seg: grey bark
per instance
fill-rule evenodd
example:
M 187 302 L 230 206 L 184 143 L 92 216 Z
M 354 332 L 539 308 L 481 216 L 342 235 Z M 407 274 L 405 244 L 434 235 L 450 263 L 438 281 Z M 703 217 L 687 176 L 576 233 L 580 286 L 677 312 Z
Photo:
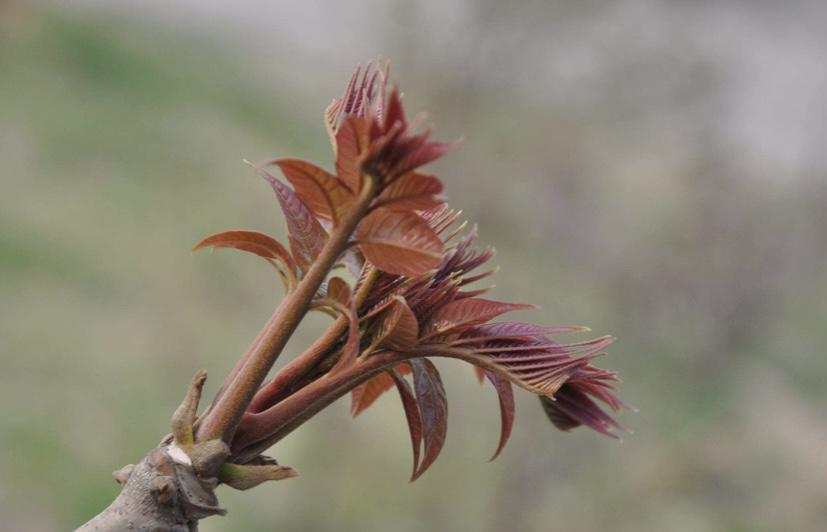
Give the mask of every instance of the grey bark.
M 217 481 L 211 478 L 201 479 L 181 451 L 169 445 L 163 445 L 149 453 L 141 462 L 134 466 L 128 466 L 114 473 L 115 478 L 124 485 L 122 491 L 112 504 L 95 517 L 76 530 L 80 532 L 106 532 L 125 531 L 148 532 L 189 532 L 197 530 L 199 520 L 212 515 L 222 515 L 227 512 L 220 508 L 214 491 Z
M 149 532 L 197 532 L 199 520 L 212 515 L 223 515 L 227 512 L 218 506 L 215 488 L 221 482 L 235 489 L 246 490 L 268 481 L 290 478 L 298 475 L 292 468 L 278 465 L 276 461 L 268 457 L 259 456 L 248 464 L 242 465 L 227 463 L 231 451 L 221 438 L 195 442 L 193 429 L 204 383 L 207 375 L 202 369 L 194 377 L 181 404 L 172 416 L 171 424 L 172 432 L 137 465 L 128 465 L 112 474 L 123 487 L 122 491 L 111 505 L 79 528 L 77 532 L 107 532 L 126 531 Z

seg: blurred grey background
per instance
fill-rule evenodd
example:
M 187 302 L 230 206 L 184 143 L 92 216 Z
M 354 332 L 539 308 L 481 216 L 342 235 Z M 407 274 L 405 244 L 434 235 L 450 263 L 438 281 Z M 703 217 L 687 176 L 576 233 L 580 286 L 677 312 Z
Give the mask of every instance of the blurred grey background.
M 446 183 L 451 202 L 480 226 L 481 240 L 498 248 L 495 298 L 541 303 L 532 320 L 551 325 L 585 324 L 620 338 L 600 365 L 622 372 L 621 397 L 641 410 L 620 417 L 634 432 L 621 444 L 584 429 L 565 435 L 549 426 L 534 398 L 520 393 L 514 438 L 496 463 L 485 463 L 498 439 L 496 395 L 459 364 L 443 363 L 451 409 L 447 446 L 436 465 L 415 484 L 406 483 L 412 458 L 401 408 L 392 394 L 354 422 L 342 400 L 271 451 L 303 476 L 243 493 L 221 490 L 229 517 L 205 520 L 202 530 L 357 531 L 724 531 L 823 530 L 827 519 L 827 251 L 827 3 L 820 1 L 433 1 L 291 2 L 192 0 L 6 2 L 0 11 L 0 529 L 20 531 L 70 530 L 104 507 L 119 490 L 108 474 L 157 444 L 188 380 L 198 367 L 209 370 L 211 393 L 268 316 L 281 292 L 267 265 L 233 252 L 191 255 L 190 247 L 204 235 L 242 227 L 283 235 L 283 224 L 270 191 L 243 165 L 241 158 L 303 157 L 332 166 L 321 115 L 357 63 L 379 55 L 392 60 L 392 77 L 404 87 L 408 110 L 425 110 L 442 140 L 466 135 L 465 147 L 433 167 Z M 294 346 L 309 342 L 326 321 L 316 316 L 301 329 Z

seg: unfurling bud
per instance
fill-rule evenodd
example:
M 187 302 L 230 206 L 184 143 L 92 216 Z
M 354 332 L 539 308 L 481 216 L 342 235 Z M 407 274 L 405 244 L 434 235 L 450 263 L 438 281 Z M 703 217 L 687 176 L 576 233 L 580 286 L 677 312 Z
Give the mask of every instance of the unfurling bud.
M 279 480 L 298 476 L 298 473 L 292 468 L 275 464 L 265 465 L 242 465 L 227 463 L 222 465 L 219 471 L 219 480 L 223 483 L 237 490 L 246 490 L 254 487 L 266 481 Z

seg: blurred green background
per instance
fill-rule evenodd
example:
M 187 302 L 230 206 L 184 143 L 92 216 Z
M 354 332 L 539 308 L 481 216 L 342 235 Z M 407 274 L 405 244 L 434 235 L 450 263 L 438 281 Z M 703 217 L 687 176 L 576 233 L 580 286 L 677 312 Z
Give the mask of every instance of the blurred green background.
M 85 0 L 76 2 L 0 2 L 0 529 L 17 531 L 71 530 L 105 506 L 119 491 L 109 472 L 144 455 L 167 431 L 167 421 L 196 368 L 208 369 L 210 394 L 269 315 L 281 292 L 266 264 L 229 251 L 191 255 L 190 246 L 207 234 L 235 227 L 283 234 L 283 224 L 270 191 L 240 161 L 293 155 L 332 165 L 321 113 L 358 63 L 378 54 L 391 59 L 410 111 L 427 110 L 442 140 L 466 135 L 465 147 L 433 167 L 445 181 L 452 203 L 480 226 L 481 240 L 498 248 L 495 298 L 540 303 L 531 319 L 550 325 L 584 324 L 620 339 L 600 365 L 622 372 L 622 398 L 641 409 L 620 419 L 635 432 L 619 443 L 582 428 L 567 435 L 551 428 L 533 397 L 520 393 L 514 438 L 496 463 L 485 463 L 499 436 L 495 394 L 459 364 L 443 363 L 451 410 L 447 445 L 437 464 L 415 484 L 407 484 L 411 455 L 401 407 L 392 393 L 354 422 L 342 400 L 272 450 L 272 454 L 303 476 L 246 492 L 220 491 L 230 516 L 204 521 L 204 531 L 563 531 L 726 531 L 823 530 L 827 519 L 827 246 L 827 54 L 827 5 L 820 1 L 772 2 L 559 1 L 358 2 L 152 1 L 128 3 Z M 293 345 L 306 344 L 327 320 L 316 316 L 301 329 Z

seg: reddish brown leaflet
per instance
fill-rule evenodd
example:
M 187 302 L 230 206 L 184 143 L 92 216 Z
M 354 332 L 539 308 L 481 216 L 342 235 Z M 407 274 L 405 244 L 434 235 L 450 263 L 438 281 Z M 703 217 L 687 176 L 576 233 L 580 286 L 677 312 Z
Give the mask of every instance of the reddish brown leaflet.
M 324 115 L 335 153 L 335 172 L 298 159 L 274 159 L 286 182 L 257 167 L 272 187 L 286 220 L 289 247 L 257 231 L 232 231 L 212 236 L 195 247 L 231 247 L 256 254 L 275 264 L 288 286 L 287 298 L 222 387 L 216 408 L 205 415 L 204 426 L 221 432 L 233 449 L 230 459 L 240 464 L 258 460 L 262 452 L 337 399 L 350 392 L 354 417 L 369 407 L 387 390 L 397 387 L 409 427 L 414 453 L 413 480 L 422 475 L 436 460 L 446 440 L 448 407 L 442 379 L 432 360 L 438 357 L 466 361 L 491 382 L 500 399 L 501 435 L 492 460 L 501 453 L 512 431 L 514 419 L 513 385 L 539 395 L 553 424 L 565 431 L 582 424 L 612 436 L 620 427 L 598 402 L 615 411 L 624 406 L 614 394 L 616 375 L 590 364 L 612 341 L 611 336 L 578 343 L 559 343 L 550 336 L 587 330 L 581 327 L 549 327 L 513 321 L 492 321 L 509 312 L 532 309 L 533 305 L 496 301 L 480 297 L 487 289 L 470 286 L 493 274 L 493 269 L 479 270 L 494 257 L 491 248 L 475 249 L 476 231 L 458 224 L 460 213 L 446 206 L 441 179 L 421 172 L 419 168 L 449 152 L 457 143 L 432 142 L 430 130 L 419 131 L 407 121 L 398 89 L 386 90 L 387 70 L 371 65 L 354 73 L 342 97 L 334 100 Z M 269 383 L 263 381 L 285 342 L 278 331 L 293 328 L 310 308 L 326 309 L 335 321 L 312 346 L 289 362 Z M 259 382 L 236 426 L 231 410 L 245 403 L 235 398 L 240 382 Z M 332 268 L 345 264 L 358 281 L 349 282 Z

